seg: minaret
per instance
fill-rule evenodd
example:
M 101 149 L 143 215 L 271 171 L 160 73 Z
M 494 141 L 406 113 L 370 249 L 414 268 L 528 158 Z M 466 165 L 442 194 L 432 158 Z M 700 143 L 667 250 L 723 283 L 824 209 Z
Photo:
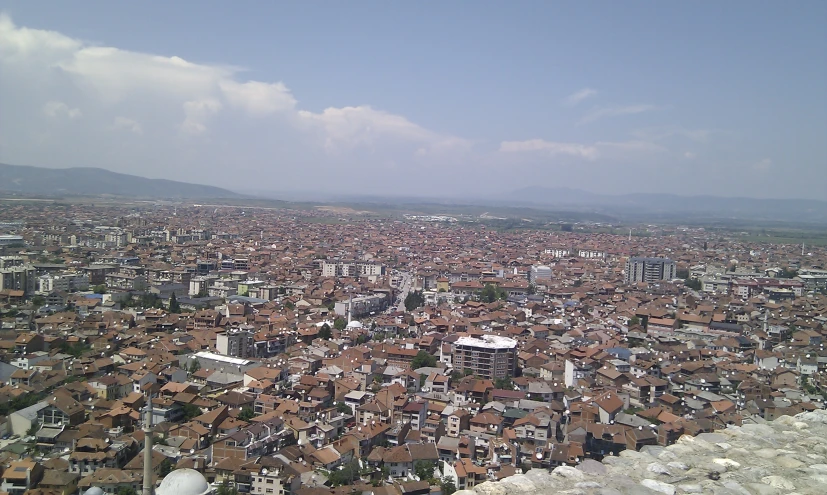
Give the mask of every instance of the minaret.
M 145 410 L 145 415 L 143 423 L 143 431 L 145 435 L 144 463 L 143 468 L 143 490 L 142 495 L 154 495 L 154 485 L 152 477 L 152 418 L 153 412 L 151 394 L 147 393 L 148 402 Z

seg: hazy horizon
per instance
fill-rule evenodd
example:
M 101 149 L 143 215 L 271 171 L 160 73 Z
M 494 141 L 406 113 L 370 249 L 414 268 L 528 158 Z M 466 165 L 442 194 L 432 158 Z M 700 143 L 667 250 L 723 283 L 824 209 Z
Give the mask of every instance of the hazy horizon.
M 237 5 L 214 2 L 126 4 L 90 1 L 78 6 L 59 2 L 0 2 L 0 163 L 58 168 L 95 166 L 123 173 L 245 190 L 348 195 L 467 198 L 482 195 L 501 195 L 528 186 L 563 187 L 600 194 L 659 193 L 694 196 L 827 200 L 827 37 L 821 21 L 827 17 L 827 2 L 808 1 L 788 5 L 734 1 L 719 5 L 636 2 L 555 3 L 528 1 L 516 3 L 389 4 L 376 2 L 319 5 L 282 3 Z

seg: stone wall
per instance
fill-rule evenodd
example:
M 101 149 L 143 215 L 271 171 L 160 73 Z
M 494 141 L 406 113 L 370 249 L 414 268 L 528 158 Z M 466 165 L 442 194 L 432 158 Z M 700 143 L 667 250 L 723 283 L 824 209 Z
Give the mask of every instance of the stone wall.
M 606 457 L 603 462 L 585 460 L 575 468 L 564 466 L 551 471 L 533 470 L 495 482 L 482 483 L 471 490 L 458 491 L 455 495 L 545 495 L 562 494 L 603 495 L 671 495 L 689 493 L 724 495 L 773 495 L 780 494 L 827 495 L 827 411 L 801 413 L 795 417 L 783 416 L 771 422 L 745 425 L 696 436 L 684 436 L 676 444 L 666 447 L 645 446 L 640 452 L 627 450 L 616 457 Z

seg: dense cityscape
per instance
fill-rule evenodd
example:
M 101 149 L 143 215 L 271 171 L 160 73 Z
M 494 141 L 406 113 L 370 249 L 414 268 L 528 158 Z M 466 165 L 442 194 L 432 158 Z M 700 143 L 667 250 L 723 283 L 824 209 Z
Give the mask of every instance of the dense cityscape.
M 549 471 L 652 446 L 672 446 L 680 437 L 824 408 L 827 394 L 823 337 L 827 331 L 827 248 L 740 239 L 696 226 L 634 224 L 624 236 L 618 226 L 559 222 L 538 228 L 502 229 L 445 215 L 375 216 L 343 208 L 271 208 L 160 203 L 7 202 L 0 205 L 0 383 L 0 462 L 4 467 L 1 490 L 12 495 L 143 495 L 176 493 L 176 483 L 190 483 L 187 494 L 321 495 L 371 492 L 378 495 L 447 494 L 533 470 Z

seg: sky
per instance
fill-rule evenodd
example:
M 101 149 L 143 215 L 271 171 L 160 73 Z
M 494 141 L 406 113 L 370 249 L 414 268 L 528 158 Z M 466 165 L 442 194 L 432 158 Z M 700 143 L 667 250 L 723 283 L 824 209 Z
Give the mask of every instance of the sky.
M 0 1 L 0 163 L 58 168 L 88 166 L 137 175 L 215 185 L 238 191 L 310 191 L 321 199 L 333 193 L 442 197 L 499 197 L 528 186 L 563 187 L 612 194 L 644 192 L 827 200 L 827 3 L 822 0 L 787 2 L 753 0 L 718 2 L 587 1 L 313 2 L 222 2 Z

